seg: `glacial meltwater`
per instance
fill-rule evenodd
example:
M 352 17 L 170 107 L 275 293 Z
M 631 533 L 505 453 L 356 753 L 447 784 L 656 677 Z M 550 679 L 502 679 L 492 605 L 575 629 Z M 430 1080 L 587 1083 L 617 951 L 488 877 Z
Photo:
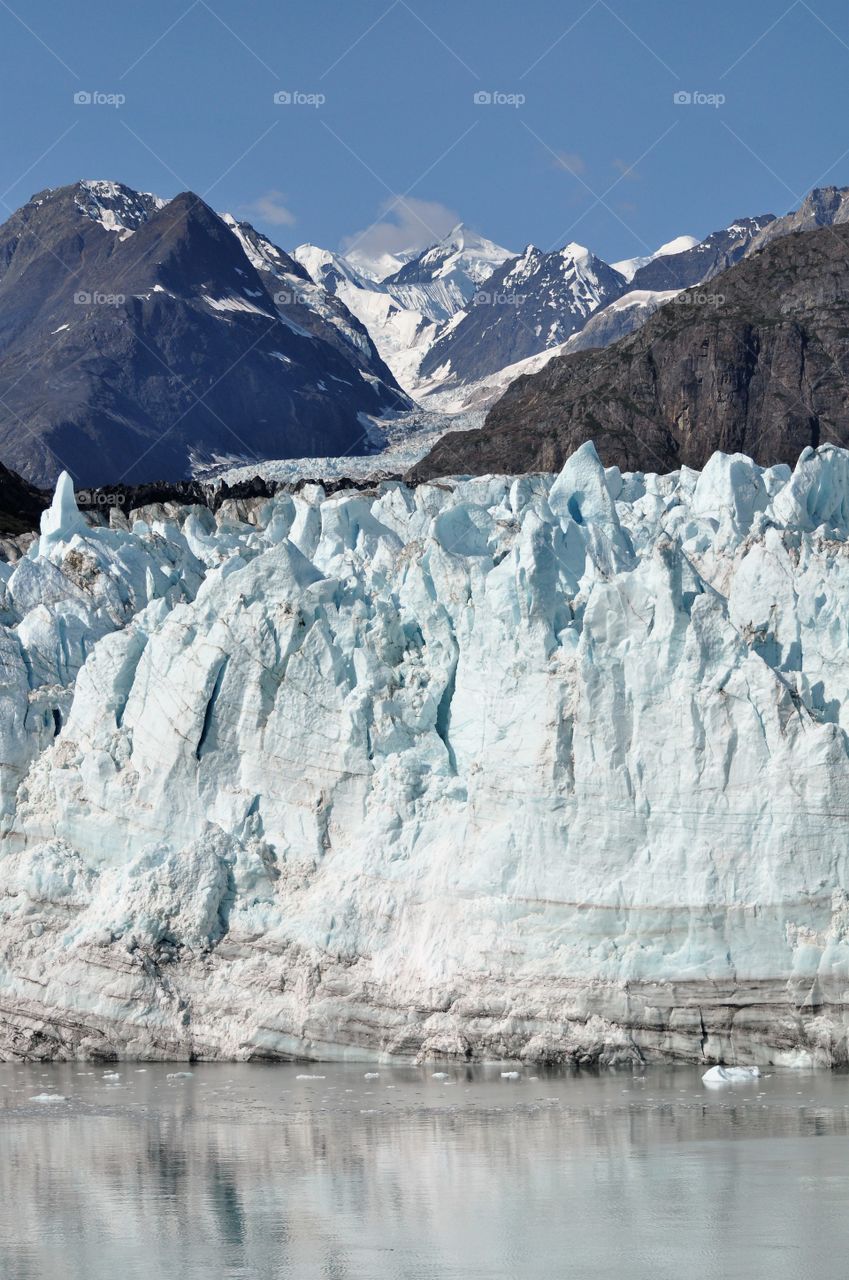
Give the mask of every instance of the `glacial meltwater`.
M 849 1075 L 766 1071 L 759 1079 L 709 1090 L 694 1067 L 573 1075 L 506 1067 L 321 1065 L 0 1064 L 0 1276 L 5 1280 L 216 1280 L 220 1277 L 307 1280 L 472 1280 L 628 1277 L 632 1280 L 801 1280 L 843 1273 L 849 1245 Z

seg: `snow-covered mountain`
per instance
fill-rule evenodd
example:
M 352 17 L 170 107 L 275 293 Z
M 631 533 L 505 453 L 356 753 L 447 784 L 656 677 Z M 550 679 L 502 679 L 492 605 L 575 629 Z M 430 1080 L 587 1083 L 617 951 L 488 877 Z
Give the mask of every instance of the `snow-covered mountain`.
M 582 246 L 574 243 L 549 254 L 529 245 L 523 254 L 503 263 L 477 292 L 470 305 L 447 324 L 422 361 L 421 375 L 450 386 L 478 381 L 518 361 L 561 344 L 582 327 L 592 313 L 626 290 L 625 278 Z
M 359 318 L 371 336 L 380 355 L 403 388 L 413 395 L 421 393 L 420 365 L 428 349 L 441 331 L 441 326 L 462 310 L 495 269 L 511 256 L 508 252 L 460 224 L 443 240 L 413 256 L 396 271 L 379 280 L 363 275 L 351 259 L 307 243 L 294 249 L 293 256 L 317 283 L 343 301 L 347 309 Z
M 490 278 L 495 270 L 514 255 L 509 251 L 476 234 L 459 224 L 445 238 L 416 257 L 383 281 L 384 287 L 398 303 L 437 322 L 446 321 L 466 306 L 484 282 Z
M 635 330 L 679 291 L 710 280 L 776 236 L 849 217 L 849 192 L 831 188 L 813 192 L 798 213 L 776 221 L 772 214 L 740 219 L 700 240 L 681 234 L 652 253 L 607 264 L 578 244 L 547 254 L 530 245 L 519 258 L 511 258 L 507 251 L 458 225 L 444 240 L 390 270 L 363 269 L 360 261 L 305 244 L 293 252 L 312 278 L 344 300 L 346 307 L 359 318 L 401 386 L 419 402 L 449 413 L 491 403 L 517 376 L 540 369 L 553 354 L 609 345 Z
M 704 282 L 732 266 L 750 251 L 763 229 L 775 220 L 772 214 L 755 217 L 741 218 L 692 245 L 653 255 L 649 261 L 637 268 L 630 280 L 631 288 L 638 290 L 661 291 L 686 289 Z M 685 244 L 690 238 L 684 237 Z
M 831 446 L 804 452 L 796 467 L 760 468 L 740 455 L 715 454 L 701 473 L 685 469 L 663 476 L 606 472 L 588 443 L 554 476 L 495 477 L 326 495 L 319 487 L 220 507 L 150 508 L 96 530 L 85 526 L 63 481 L 33 554 L 5 568 L 0 689 L 2 1058 L 378 1057 L 610 1062 L 651 1057 L 806 1065 L 846 1062 L 849 860 L 841 815 L 849 811 L 849 454 Z
M 649 254 L 619 261 L 611 264 L 628 282 L 632 281 L 635 274 L 638 270 L 659 258 L 684 253 L 693 248 L 699 243 L 697 238 L 686 235 L 682 235 L 662 245 L 655 251 Z
M 438 323 L 419 312 L 399 303 L 381 282 L 370 280 L 363 276 L 344 258 L 330 251 L 306 244 L 293 250 L 293 256 L 320 286 L 341 301 L 349 312 L 357 317 L 369 334 L 381 358 L 391 370 L 399 385 L 413 396 L 418 390 L 418 370 L 423 356 L 439 331 Z
M 247 459 L 370 451 L 370 420 L 411 404 L 376 351 L 368 332 L 339 299 L 314 284 L 302 266 L 245 223 L 221 217 L 189 191 L 167 202 L 111 182 L 83 182 L 38 193 L 0 228 L 0 458 L 35 483 L 50 482 L 65 465 L 85 484 L 186 477 L 196 460 L 223 456 Z
M 404 252 L 392 253 L 385 251 L 378 253 L 370 252 L 362 248 L 353 247 L 345 253 L 345 260 L 361 277 L 374 283 L 379 283 L 399 270 L 409 261 L 416 256 L 419 251 L 414 249 Z
M 630 333 L 676 291 L 711 279 L 779 234 L 845 220 L 849 199 L 839 188 L 815 190 L 795 215 L 741 219 L 697 243 L 683 235 L 649 255 L 610 266 L 578 244 L 550 254 L 531 246 L 519 257 L 461 225 L 425 250 L 398 253 L 381 263 L 305 245 L 288 254 L 247 223 L 217 214 L 190 192 L 166 202 L 113 182 L 84 182 L 39 193 L 0 228 L 0 458 L 33 480 L 47 483 L 67 460 L 82 481 L 176 477 L 204 463 L 367 452 L 382 438 L 373 421 L 411 409 L 413 399 L 429 411 L 452 412 L 490 403 L 517 375 L 537 369 L 554 353 L 606 345 Z

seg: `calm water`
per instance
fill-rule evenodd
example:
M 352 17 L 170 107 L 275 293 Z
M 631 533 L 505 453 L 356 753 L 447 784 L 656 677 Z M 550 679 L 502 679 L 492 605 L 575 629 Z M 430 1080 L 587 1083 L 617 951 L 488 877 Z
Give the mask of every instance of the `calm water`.
M 0 1067 L 0 1277 L 4 1280 L 133 1280 L 292 1277 L 296 1280 L 433 1280 L 480 1277 L 681 1280 L 777 1280 L 844 1274 L 849 1261 L 849 1076 L 774 1074 L 754 1083 L 708 1092 L 695 1069 L 653 1070 L 641 1078 L 623 1074 L 502 1079 L 499 1069 L 447 1069 L 445 1081 L 425 1070 L 381 1068 L 373 1080 L 362 1066 L 193 1066 L 189 1078 L 168 1078 L 178 1067 L 118 1065 L 115 1080 L 102 1067 Z M 65 1095 L 65 1102 L 30 1101 L 44 1093 Z

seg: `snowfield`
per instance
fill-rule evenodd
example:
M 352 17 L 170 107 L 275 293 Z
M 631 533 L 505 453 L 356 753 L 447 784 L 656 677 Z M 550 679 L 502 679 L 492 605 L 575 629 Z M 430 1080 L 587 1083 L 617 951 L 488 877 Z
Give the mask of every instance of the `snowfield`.
M 558 475 L 451 479 L 412 490 L 397 482 L 326 496 L 320 487 L 220 508 L 152 508 L 101 529 L 84 524 L 65 476 L 28 556 L 3 570 L 0 708 L 0 1058 L 258 1057 L 624 1061 L 659 1055 L 730 1064 L 827 1065 L 846 1062 L 849 973 L 849 454 L 831 446 L 803 453 L 796 468 L 761 469 L 741 455 L 714 455 L 703 472 L 620 476 L 585 444 Z

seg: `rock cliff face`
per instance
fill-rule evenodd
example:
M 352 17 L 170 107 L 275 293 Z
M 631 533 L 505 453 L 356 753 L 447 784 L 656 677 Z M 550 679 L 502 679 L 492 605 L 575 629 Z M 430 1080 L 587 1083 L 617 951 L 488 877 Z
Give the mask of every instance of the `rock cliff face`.
M 490 412 L 482 431 L 453 433 L 443 438 L 416 469 L 416 478 L 425 479 L 446 474 L 556 470 L 584 440 L 593 439 L 604 462 L 630 469 L 669 469 L 683 464 L 700 468 L 716 449 L 746 452 L 762 463 L 794 462 L 803 447 L 849 440 L 849 226 L 845 224 L 783 237 L 707 284 L 683 293 L 660 309 L 639 332 L 602 351 L 588 351 L 553 359 L 540 373 L 517 380 Z
M 87 528 L 63 479 L 32 554 L 3 571 L 0 689 L 0 1056 L 7 1058 L 376 1056 L 615 1061 L 665 1055 L 694 1060 L 845 1063 L 849 1020 L 849 672 L 849 454 L 829 446 L 804 453 L 796 468 L 763 470 L 742 456 L 713 455 L 701 474 L 686 468 L 666 476 L 606 472 L 588 444 L 559 473 L 323 495 L 316 487 L 243 506 L 138 512 L 131 528 Z
M 751 242 L 748 252 L 755 252 L 774 239 L 790 234 L 822 227 L 849 223 L 849 188 L 832 187 L 815 188 L 808 194 L 798 210 L 792 211 L 780 218 L 765 220 L 765 224 Z

